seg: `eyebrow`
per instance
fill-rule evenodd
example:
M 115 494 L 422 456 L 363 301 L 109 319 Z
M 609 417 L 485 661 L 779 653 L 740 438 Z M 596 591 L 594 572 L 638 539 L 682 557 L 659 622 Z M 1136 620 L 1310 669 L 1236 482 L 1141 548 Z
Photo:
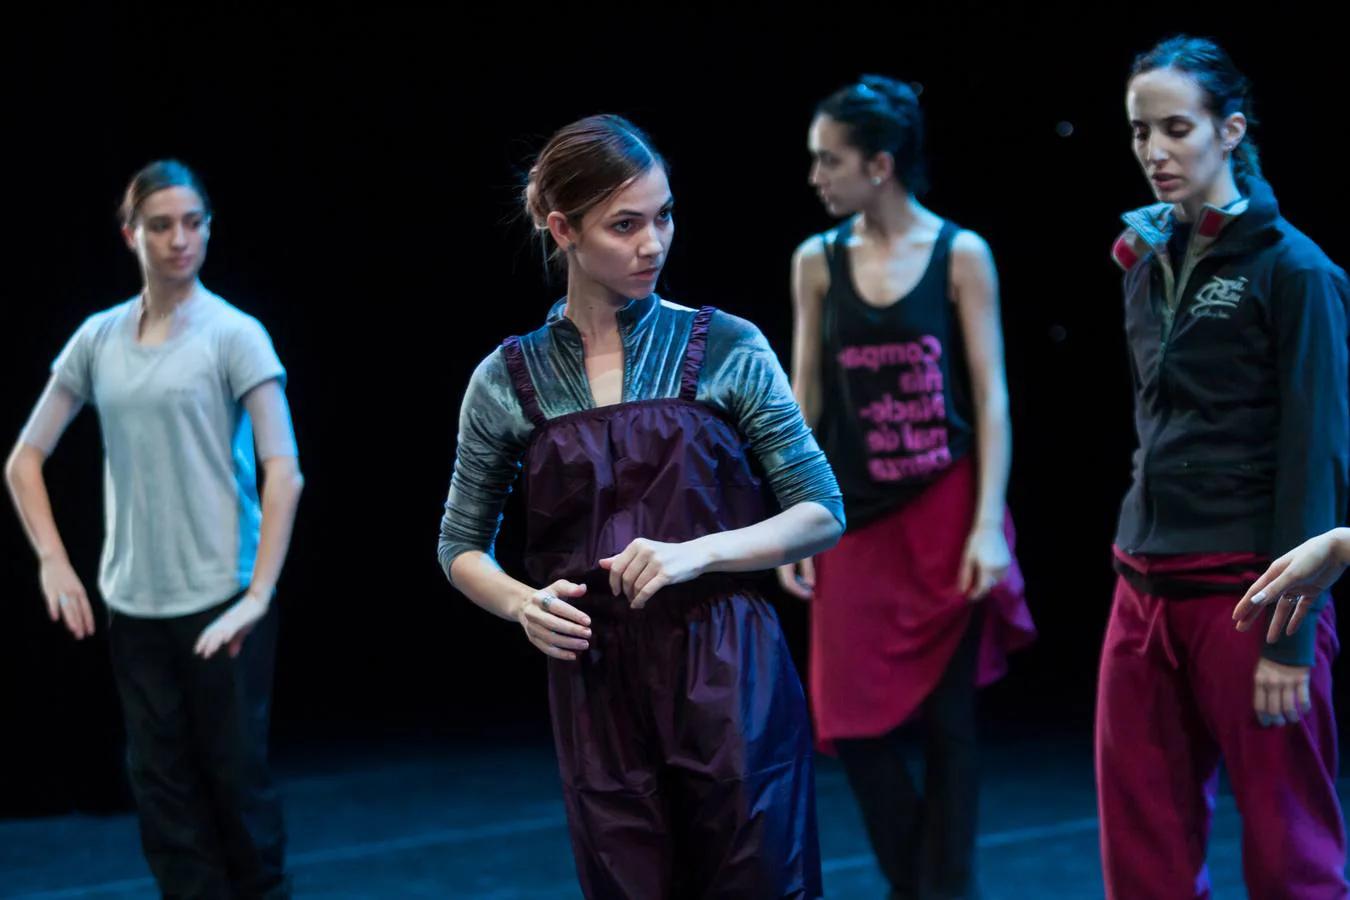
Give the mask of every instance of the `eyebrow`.
M 1181 121 L 1189 123 L 1196 121 L 1193 117 L 1185 113 L 1175 113 L 1161 118 L 1164 123 L 1176 121 Z M 1148 121 L 1136 118 L 1131 120 L 1131 125 L 1135 126 L 1142 125 L 1147 125 Z
M 641 217 L 646 214 L 636 210 L 626 209 L 622 209 L 612 214 L 612 218 L 633 217 Z M 659 208 L 663 210 L 674 205 L 674 201 L 673 196 L 669 196 Z

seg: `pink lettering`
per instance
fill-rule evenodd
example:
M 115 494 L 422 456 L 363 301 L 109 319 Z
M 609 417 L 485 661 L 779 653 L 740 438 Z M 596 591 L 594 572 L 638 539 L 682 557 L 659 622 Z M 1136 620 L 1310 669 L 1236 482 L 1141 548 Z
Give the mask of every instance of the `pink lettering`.
M 945 394 L 930 394 L 910 399 L 901 400 L 888 393 L 879 400 L 869 404 L 859 411 L 859 417 L 876 424 L 891 422 L 925 422 L 937 420 L 945 421 Z
M 900 374 L 898 384 L 902 392 L 912 394 L 932 393 L 939 394 L 943 392 L 944 386 L 943 376 L 937 363 L 929 361 L 922 366 L 916 365 L 910 370 Z
M 875 426 L 862 437 L 869 455 L 868 470 L 872 479 L 879 482 L 895 482 L 925 477 L 949 467 L 952 460 L 946 423 L 945 382 L 940 365 L 943 354 L 942 344 L 936 337 L 929 335 L 909 342 L 847 346 L 838 353 L 837 362 L 845 370 L 865 370 L 875 373 L 883 369 L 895 369 L 895 393 L 887 392 L 858 409 L 859 418 Z
M 926 476 L 947 468 L 951 463 L 950 449 L 944 446 L 933 450 L 919 456 L 907 457 L 874 457 L 868 461 L 868 471 L 874 481 L 890 482 Z
M 869 453 L 875 454 L 882 453 L 893 453 L 901 447 L 901 434 L 888 427 L 882 427 L 868 432 L 865 438 Z
M 876 373 L 882 367 L 936 362 L 941 359 L 943 351 L 940 341 L 930 335 L 913 342 L 845 347 L 839 353 L 837 359 L 840 366 L 845 369 L 865 368 Z
M 915 428 L 911 423 L 905 422 L 902 427 L 904 446 L 909 452 L 921 452 L 947 446 L 948 440 L 948 433 L 945 426 Z

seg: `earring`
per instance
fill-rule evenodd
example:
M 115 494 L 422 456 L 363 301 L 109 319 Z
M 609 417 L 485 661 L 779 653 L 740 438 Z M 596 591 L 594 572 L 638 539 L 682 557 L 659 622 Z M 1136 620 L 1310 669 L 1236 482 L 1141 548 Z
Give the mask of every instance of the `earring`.
M 881 182 L 882 181 L 880 177 L 875 176 L 870 179 L 873 186 L 880 186 Z

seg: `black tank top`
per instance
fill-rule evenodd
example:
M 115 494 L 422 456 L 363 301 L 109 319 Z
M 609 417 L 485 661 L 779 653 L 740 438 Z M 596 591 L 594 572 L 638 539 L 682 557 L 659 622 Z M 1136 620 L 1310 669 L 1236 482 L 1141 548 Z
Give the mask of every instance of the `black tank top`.
M 851 227 L 851 220 L 823 235 L 829 272 L 829 286 L 823 301 L 823 404 L 817 437 L 839 479 L 850 529 L 871 522 L 900 507 L 973 449 L 974 417 L 966 350 L 955 305 L 949 297 L 950 248 L 959 227 L 944 219 L 925 272 L 909 294 L 881 309 L 865 303 L 855 289 L 845 241 Z

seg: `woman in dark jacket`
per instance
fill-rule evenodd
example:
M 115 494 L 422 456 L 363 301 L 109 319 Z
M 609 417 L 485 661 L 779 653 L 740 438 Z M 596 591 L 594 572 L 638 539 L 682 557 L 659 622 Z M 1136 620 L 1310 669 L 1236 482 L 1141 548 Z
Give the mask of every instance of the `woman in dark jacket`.
M 1347 411 L 1347 278 L 1316 244 L 1283 219 L 1247 132 L 1251 121 L 1248 83 L 1221 49 L 1207 41 L 1178 36 L 1137 59 L 1126 92 L 1135 153 L 1160 203 L 1130 213 L 1112 254 L 1124 270 L 1125 320 L 1136 395 L 1137 447 L 1132 485 L 1122 505 L 1114 552 L 1118 581 L 1101 661 L 1097 729 L 1097 760 L 1104 874 L 1108 898 L 1207 897 L 1206 846 L 1219 761 L 1224 761 L 1244 824 L 1243 857 L 1247 889 L 1255 897 L 1345 898 L 1345 830 L 1336 791 L 1337 755 L 1330 668 L 1338 649 L 1333 611 L 1324 592 L 1302 598 L 1308 619 L 1305 628 L 1267 643 L 1261 629 L 1238 631 L 1231 622 L 1234 603 L 1275 558 L 1344 521 L 1350 427 Z

